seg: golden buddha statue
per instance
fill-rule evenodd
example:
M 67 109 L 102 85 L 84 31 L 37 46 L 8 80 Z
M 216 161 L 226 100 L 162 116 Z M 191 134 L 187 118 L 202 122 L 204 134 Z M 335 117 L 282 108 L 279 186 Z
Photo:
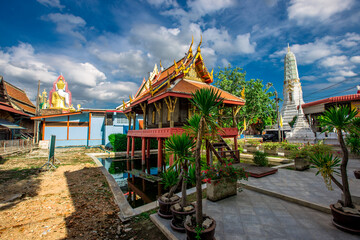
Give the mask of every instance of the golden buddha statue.
M 60 78 L 56 85 L 56 92 L 55 90 L 52 94 L 51 105 L 52 103 L 52 108 L 57 109 L 68 109 L 70 108 L 70 104 L 69 99 L 70 99 L 69 94 L 67 91 L 66 93 L 65 84 L 61 76 Z

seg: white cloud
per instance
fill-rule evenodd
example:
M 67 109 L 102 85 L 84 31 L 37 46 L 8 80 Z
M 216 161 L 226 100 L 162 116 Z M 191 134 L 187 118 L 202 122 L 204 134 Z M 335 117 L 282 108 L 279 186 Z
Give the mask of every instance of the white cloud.
M 275 6 L 278 2 L 278 0 L 264 0 L 267 5 L 267 6 L 271 7 Z
M 315 42 L 306 43 L 301 45 L 299 44 L 290 45 L 291 50 L 295 55 L 297 59 L 297 64 L 302 65 L 311 64 L 318 60 L 332 55 L 341 53 L 341 51 L 333 41 L 333 39 L 329 37 L 323 37 L 325 38 L 315 40 Z M 287 47 L 282 50 L 274 53 L 270 55 L 271 58 L 278 57 L 282 57 L 282 58 L 286 55 Z
M 122 100 L 126 100 L 129 99 L 129 95 L 130 95 L 134 94 L 137 90 L 139 86 L 133 82 L 104 82 L 93 88 L 90 88 L 87 93 L 88 94 L 99 100 L 106 101 L 111 101 L 114 103 L 118 104 L 122 102 Z
M 64 8 L 65 6 L 60 4 L 60 0 L 37 0 L 37 2 L 47 7 L 50 7 L 59 8 L 60 10 Z
M 52 13 L 42 17 L 43 20 L 54 22 L 56 25 L 56 30 L 60 33 L 69 35 L 79 39 L 83 41 L 87 41 L 86 40 L 82 33 L 81 34 L 82 28 L 86 26 L 86 22 L 83 18 L 70 14 Z
M 177 6 L 177 2 L 174 0 L 147 0 L 148 3 L 157 7 L 161 7 L 162 8 L 172 6 Z
M 354 63 L 359 64 L 360 62 L 360 56 L 354 56 L 350 58 L 350 61 Z
M 327 58 L 323 60 L 322 60 L 320 64 L 323 66 L 328 67 L 340 66 L 344 66 L 349 64 L 349 60 L 348 60 L 347 56 L 343 55 L 341 56 L 332 56 Z
M 316 19 L 322 21 L 330 19 L 333 15 L 346 10 L 350 9 L 354 1 L 352 0 L 291 0 L 290 5 L 287 10 L 288 10 L 288 15 L 289 19 L 295 20 L 299 23 L 302 24 L 310 20 Z
M 345 38 L 339 42 L 339 44 L 345 47 L 350 48 L 357 46 L 360 42 L 360 35 L 355 33 L 347 33 L 345 36 Z
M 234 0 L 196 0 L 192 1 L 188 0 L 187 3 L 188 7 L 191 8 L 191 9 L 194 14 L 199 14 L 197 15 L 202 16 L 230 7 L 234 4 Z
M 303 80 L 306 81 L 314 81 L 319 78 L 315 76 L 302 76 L 301 78 L 302 82 Z
M 237 35 L 235 39 L 232 39 L 227 30 L 223 29 L 211 28 L 204 31 L 203 35 L 205 40 L 208 44 L 208 46 L 212 48 L 220 54 L 246 54 L 253 53 L 255 50 L 256 42 L 250 43 L 250 33 L 242 35 Z
M 69 85 L 70 92 L 73 92 L 86 95 L 88 101 L 99 98 L 95 95 L 89 95 L 88 89 L 96 88 L 98 86 L 106 80 L 105 74 L 97 69 L 94 65 L 88 62 L 77 62 L 64 55 L 53 55 L 45 53 L 36 53 L 32 45 L 25 43 L 21 43 L 18 45 L 4 50 L 0 50 L 0 71 L 3 75 L 6 81 L 10 81 L 21 88 L 25 89 L 31 99 L 35 98 L 38 79 L 42 82 L 42 88 L 46 88 L 48 92 L 52 88 L 52 84 L 62 72 Z
M 117 52 L 105 51 L 97 49 L 91 49 L 92 53 L 102 61 L 114 65 L 115 69 L 111 70 L 113 75 L 125 75 L 135 77 L 143 77 L 144 72 L 146 69 L 150 70 L 152 64 L 148 57 L 151 57 L 139 50 L 130 50 L 126 52 Z

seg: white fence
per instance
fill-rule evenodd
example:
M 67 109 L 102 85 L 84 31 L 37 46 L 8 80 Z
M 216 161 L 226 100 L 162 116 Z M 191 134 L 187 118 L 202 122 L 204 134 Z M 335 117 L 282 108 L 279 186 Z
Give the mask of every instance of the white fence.
M 16 140 L 0 140 L 0 154 L 4 154 L 11 153 L 24 150 L 30 149 L 34 147 L 33 139 L 18 139 Z

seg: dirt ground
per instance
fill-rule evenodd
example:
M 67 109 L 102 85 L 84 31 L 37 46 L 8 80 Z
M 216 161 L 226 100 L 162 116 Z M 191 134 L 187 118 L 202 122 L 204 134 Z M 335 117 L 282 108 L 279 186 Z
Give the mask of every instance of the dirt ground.
M 114 202 L 112 194 L 101 171 L 85 153 L 90 152 L 102 152 L 96 148 L 89 149 L 83 148 L 57 148 L 54 156 L 62 162 L 56 170 L 44 171 L 38 169 L 47 161 L 47 151 L 41 150 L 36 150 L 30 153 L 0 159 L 0 239 L 131 239 L 135 240 L 146 239 L 156 239 L 163 240 L 167 239 L 150 220 L 148 215 L 155 211 L 144 213 L 135 217 L 127 223 L 122 223 L 117 216 L 119 211 L 118 207 Z

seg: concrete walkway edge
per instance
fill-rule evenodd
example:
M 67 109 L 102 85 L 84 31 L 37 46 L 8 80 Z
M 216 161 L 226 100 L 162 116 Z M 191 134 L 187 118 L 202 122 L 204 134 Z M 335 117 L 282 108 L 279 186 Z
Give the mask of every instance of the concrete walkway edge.
M 241 186 L 242 186 L 246 189 L 258 192 L 267 195 L 281 199 L 290 202 L 294 203 L 316 210 L 326 213 L 331 214 L 330 206 L 326 206 L 314 203 L 297 198 L 278 193 L 261 188 L 248 184 L 241 182 L 240 181 Z
M 123 221 L 127 221 L 132 217 L 137 214 L 136 213 L 133 208 L 129 204 L 120 188 L 113 177 L 112 176 L 105 168 L 97 158 L 97 157 L 105 155 L 102 153 L 87 153 L 88 156 L 91 157 L 96 164 L 101 170 L 106 179 L 113 194 L 115 203 L 117 204 L 120 210 L 119 216 L 122 222 Z

